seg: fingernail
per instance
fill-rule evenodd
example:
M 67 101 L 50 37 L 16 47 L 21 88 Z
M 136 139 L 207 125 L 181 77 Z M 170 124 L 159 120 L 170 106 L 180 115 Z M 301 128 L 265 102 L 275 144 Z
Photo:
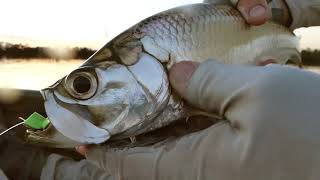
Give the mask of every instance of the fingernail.
M 173 88 L 183 97 L 184 97 L 185 93 L 188 83 L 192 76 L 192 75 L 198 66 L 198 63 L 193 62 L 189 61 L 182 61 L 184 62 L 180 62 L 174 65 L 170 70 L 169 76 L 170 82 Z
M 255 6 L 249 10 L 249 16 L 254 17 L 258 17 L 262 16 L 266 14 L 266 8 L 264 6 L 260 5 L 257 5 Z

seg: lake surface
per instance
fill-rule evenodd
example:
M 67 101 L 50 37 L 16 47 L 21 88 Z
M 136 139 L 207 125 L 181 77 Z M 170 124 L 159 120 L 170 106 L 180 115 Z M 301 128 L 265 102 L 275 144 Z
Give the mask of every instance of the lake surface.
M 13 60 L 0 60 L 0 88 L 11 88 L 28 89 L 39 90 L 46 87 L 51 85 L 59 79 L 70 73 L 71 71 L 75 69 L 84 62 L 80 60 L 61 60 L 57 61 L 48 59 L 36 60 L 28 60 L 17 59 Z M 307 67 L 307 69 L 315 72 L 320 73 L 320 67 Z
M 0 60 L 0 88 L 11 88 L 28 89 L 39 90 L 53 84 L 55 82 L 69 73 L 73 70 L 77 68 L 84 61 L 78 60 L 61 60 L 57 61 L 49 59 L 35 60 L 26 60 L 18 59 L 12 60 Z

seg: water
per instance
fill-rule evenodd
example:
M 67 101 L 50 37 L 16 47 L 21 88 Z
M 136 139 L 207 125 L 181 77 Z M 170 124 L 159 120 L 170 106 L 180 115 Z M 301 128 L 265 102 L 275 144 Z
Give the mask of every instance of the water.
M 53 84 L 55 82 L 59 79 L 63 77 L 79 66 L 83 61 L 77 60 L 61 60 L 57 61 L 49 59 L 33 60 L 13 59 L 15 60 L 0 60 L 0 88 L 11 88 L 26 89 L 39 90 Z
M 77 68 L 83 61 L 79 60 L 63 60 L 57 61 L 48 59 L 36 60 L 28 60 L 16 59 L 14 60 L 4 60 L 0 61 L 0 88 L 9 88 L 28 89 L 39 90 L 53 84 L 54 82 L 68 74 L 73 70 Z M 320 67 L 307 67 L 306 69 L 319 73 L 320 73 Z

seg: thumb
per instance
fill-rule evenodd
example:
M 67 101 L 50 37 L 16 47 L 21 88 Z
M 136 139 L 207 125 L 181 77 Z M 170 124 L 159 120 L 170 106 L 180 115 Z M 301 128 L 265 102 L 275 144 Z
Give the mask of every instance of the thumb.
M 238 9 L 244 17 L 249 24 L 254 25 L 260 25 L 265 23 L 271 16 L 271 11 L 268 5 L 266 0 L 240 0 L 239 2 L 238 0 L 237 7 Z
M 229 103 L 230 99 L 248 84 L 252 82 L 262 74 L 261 68 L 248 66 L 220 64 L 213 60 L 209 60 L 200 64 L 192 62 L 188 62 L 184 61 L 176 64 L 170 69 L 169 76 L 170 82 L 173 88 L 185 99 L 194 106 L 202 109 L 208 112 L 212 112 L 221 115 L 224 109 Z
M 197 68 L 198 68 L 199 64 L 198 62 L 186 61 L 182 61 L 177 63 L 172 66 L 169 72 L 169 80 L 173 88 L 174 89 L 175 89 L 180 96 L 186 98 L 186 94 L 187 86 L 191 78 L 191 77 Z

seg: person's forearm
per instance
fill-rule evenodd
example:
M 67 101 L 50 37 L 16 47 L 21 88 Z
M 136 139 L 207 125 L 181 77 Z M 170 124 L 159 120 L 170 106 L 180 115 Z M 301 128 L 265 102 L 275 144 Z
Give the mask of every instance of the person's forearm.
M 292 22 L 289 28 L 293 30 L 302 27 L 319 26 L 320 24 L 320 0 L 286 0 L 286 1 L 291 13 L 292 21 Z
M 205 130 L 182 137 L 175 140 L 166 141 L 151 147 L 140 147 L 125 149 L 107 149 L 100 147 L 93 148 L 86 154 L 87 160 L 91 162 L 113 176 L 117 179 L 130 180 L 150 179 L 165 180 L 178 180 L 176 179 L 186 180 L 197 179 L 208 180 L 214 177 L 218 179 L 231 179 L 229 178 L 225 178 L 233 175 L 225 172 L 229 171 L 230 163 L 237 167 L 239 164 L 229 162 L 231 161 L 231 157 L 238 156 L 239 149 L 231 147 L 234 146 L 233 134 L 228 123 L 224 123 L 220 123 Z M 228 157 L 225 157 L 226 153 L 227 152 Z
M 184 148 L 178 144 L 182 143 L 172 143 L 171 147 L 160 146 L 156 147 L 140 147 L 128 149 L 121 150 L 117 149 L 108 150 L 104 148 L 100 147 L 94 148 L 89 151 L 86 155 L 87 160 L 88 160 L 97 166 L 113 176 L 117 179 L 128 179 L 132 180 L 147 179 L 167 179 L 165 180 L 174 179 L 185 179 L 188 177 L 192 176 L 190 165 L 194 164 L 192 155 L 196 152 L 192 152 L 192 148 Z M 189 141 L 184 143 L 190 143 Z

